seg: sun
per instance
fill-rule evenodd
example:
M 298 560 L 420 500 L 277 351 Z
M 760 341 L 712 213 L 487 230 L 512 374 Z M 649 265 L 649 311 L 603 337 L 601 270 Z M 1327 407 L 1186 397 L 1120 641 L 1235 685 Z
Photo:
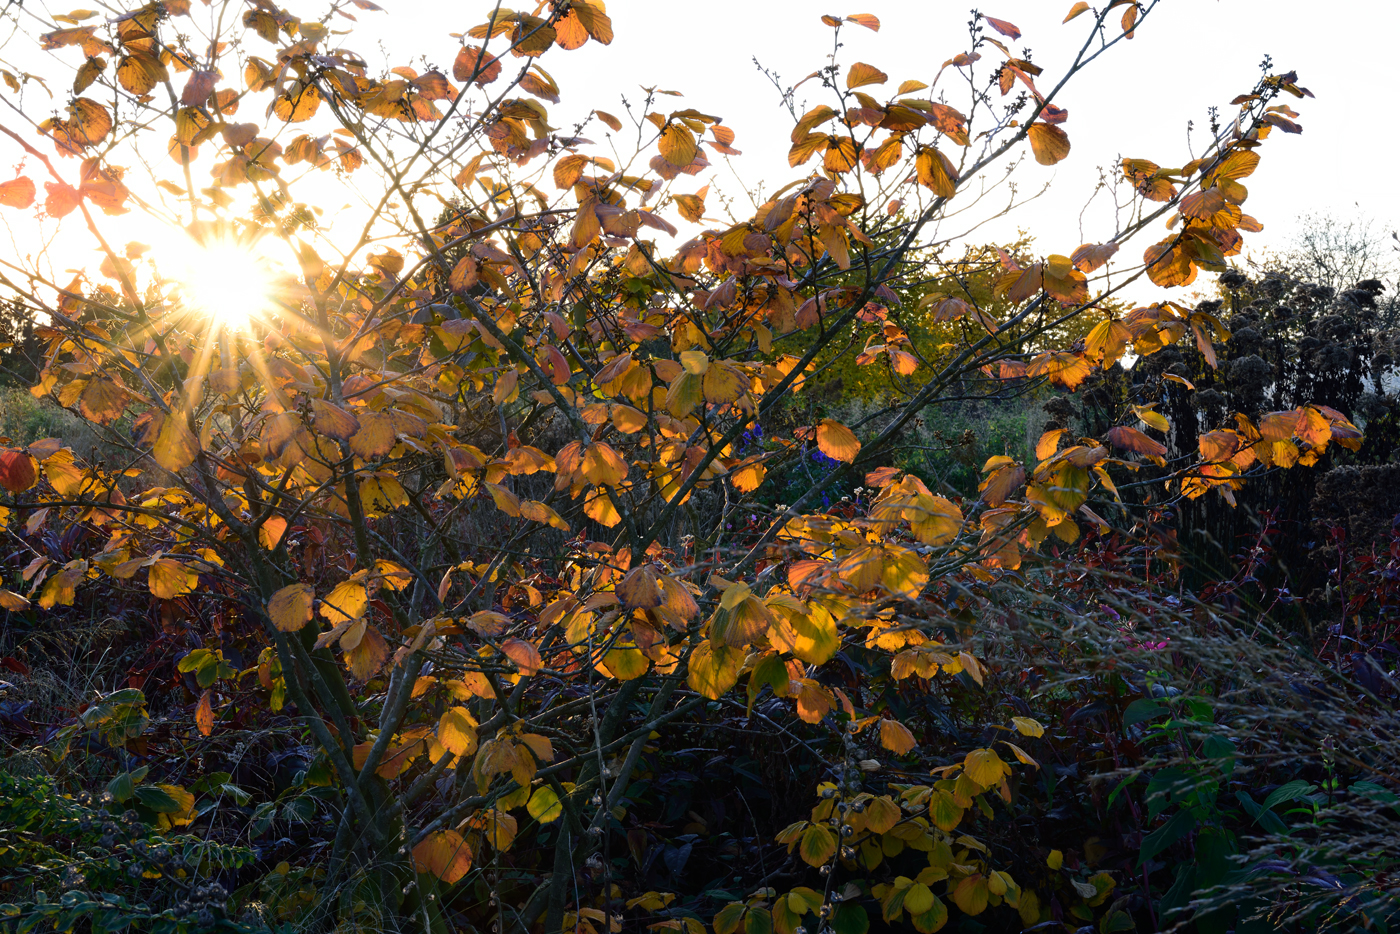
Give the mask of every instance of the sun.
M 233 330 L 244 329 L 252 318 L 265 310 L 272 299 L 275 273 L 271 260 L 251 244 L 232 239 L 218 238 L 201 243 L 190 239 L 173 255 L 175 278 L 187 305 L 208 315 L 215 323 Z

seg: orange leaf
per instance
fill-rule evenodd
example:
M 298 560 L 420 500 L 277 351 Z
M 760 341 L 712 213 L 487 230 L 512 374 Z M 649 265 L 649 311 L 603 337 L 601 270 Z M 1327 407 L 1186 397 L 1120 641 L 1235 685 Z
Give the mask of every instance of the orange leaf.
M 1062 22 L 1066 23 L 1083 13 L 1089 10 L 1089 4 L 1083 0 L 1078 0 L 1072 7 Z
M 946 199 L 953 197 L 956 192 L 957 171 L 949 159 L 935 148 L 924 148 L 916 156 L 916 172 L 919 183 L 933 191 L 938 196 Z
M 1049 123 L 1037 122 L 1028 129 L 1028 136 L 1032 150 L 1037 162 L 1043 165 L 1053 165 L 1064 159 L 1070 152 L 1070 142 L 1064 130 Z
M 880 20 L 873 14 L 853 14 L 845 17 L 846 21 L 860 25 L 872 30 L 878 32 L 880 28 Z
M 501 643 L 501 651 L 516 664 L 522 675 L 532 675 L 538 672 L 542 667 L 542 660 L 537 648 L 530 642 L 516 638 L 508 638 Z
M 839 422 L 829 419 L 823 419 L 819 424 L 816 431 L 818 447 L 823 454 L 835 460 L 847 463 L 852 463 L 862 446 L 851 430 Z
M 644 564 L 630 570 L 617 586 L 617 594 L 623 605 L 630 608 L 653 609 L 663 604 L 663 597 L 655 567 L 650 564 Z
M 195 718 L 196 725 L 201 735 L 208 737 L 212 732 L 214 720 L 214 714 L 212 708 L 212 690 L 205 690 L 200 698 L 196 709 Z
M 888 79 L 888 75 L 874 66 L 865 63 L 857 62 L 850 67 L 846 81 L 847 88 L 852 89 L 872 84 L 884 84 Z
M 1073 264 L 1084 273 L 1091 273 L 1105 265 L 1119 249 L 1119 245 L 1115 242 L 1101 245 L 1091 244 L 1083 244 L 1072 253 L 1070 258 Z
M 618 452 L 605 442 L 595 442 L 587 447 L 583 458 L 582 467 L 585 478 L 591 483 L 601 486 L 616 486 L 628 475 L 628 465 Z
M 472 864 L 472 854 L 463 836 L 455 830 L 435 831 L 413 848 L 413 855 L 416 871 L 431 874 L 449 885 L 454 884 L 467 874 Z
M 34 486 L 38 480 L 37 461 L 27 452 L 16 450 L 0 450 L 0 487 L 13 494 L 24 492 Z
M 33 181 L 26 177 L 21 176 L 9 181 L 0 183 L 0 205 L 22 209 L 30 207 L 35 199 L 36 187 Z
M 1166 447 L 1137 429 L 1125 426 L 1119 426 L 1108 430 L 1107 438 L 1111 444 L 1118 448 L 1153 457 L 1163 457 L 1167 452 Z
M 454 293 L 463 294 L 477 284 L 479 277 L 479 265 L 472 256 L 464 256 L 456 265 L 449 277 L 449 287 Z
M 890 719 L 881 719 L 880 737 L 881 745 L 898 755 L 904 755 L 911 751 L 918 744 L 910 730 L 901 723 Z
M 502 69 L 500 62 L 493 56 L 488 55 L 481 49 L 474 46 L 465 46 L 458 52 L 453 65 L 453 77 L 459 81 L 473 80 L 480 88 L 494 81 L 500 76 Z

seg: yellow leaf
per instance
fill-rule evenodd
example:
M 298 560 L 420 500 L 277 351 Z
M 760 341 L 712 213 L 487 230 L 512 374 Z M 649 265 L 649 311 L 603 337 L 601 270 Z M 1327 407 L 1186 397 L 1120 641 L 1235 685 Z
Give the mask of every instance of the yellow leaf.
M 369 600 L 367 589 L 363 579 L 359 580 L 351 579 L 340 583 L 322 599 L 320 615 L 333 625 L 363 616 Z
M 829 862 L 835 854 L 837 847 L 836 838 L 828 828 L 820 824 L 811 824 L 803 833 L 799 846 L 799 854 L 804 862 L 813 867 L 821 866 Z
M 531 817 L 543 824 L 550 823 L 558 819 L 563 814 L 563 806 L 554 789 L 546 784 L 535 790 L 528 801 L 527 810 Z
M 48 580 L 38 602 L 41 608 L 50 609 L 56 606 L 71 606 L 75 597 L 75 588 L 86 576 L 88 564 L 86 560 L 78 559 L 65 565 L 63 569 Z
M 295 584 L 282 588 L 275 592 L 269 600 L 267 606 L 268 615 L 277 629 L 284 632 L 294 632 L 299 630 L 311 620 L 314 591 L 310 584 Z
M 156 462 L 163 468 L 172 472 L 177 472 L 192 464 L 200 450 L 199 439 L 189 428 L 184 414 L 177 411 L 164 416 L 153 450 Z
M 619 453 L 609 445 L 603 442 L 594 442 L 586 448 L 583 459 L 582 467 L 585 478 L 591 483 L 601 486 L 616 486 L 628 475 L 628 466 Z
M 1038 763 L 1030 756 L 1019 747 L 1007 741 L 1002 741 L 1013 753 L 1022 764 L 1033 766 L 1038 768 Z
M 440 744 L 450 752 L 458 756 L 469 756 L 475 753 L 478 743 L 476 728 L 478 724 L 465 707 L 458 706 L 449 709 L 443 713 L 439 721 L 436 735 Z
M 1043 736 L 1045 731 L 1042 725 L 1037 721 L 1031 718 L 1021 717 L 1012 717 L 1012 723 L 1015 729 L 1022 735 L 1037 738 Z
M 923 557 L 911 549 L 892 546 L 886 550 L 881 580 L 885 588 L 892 593 L 910 600 L 916 600 L 930 580 L 927 565 Z
M 915 165 L 918 182 L 939 197 L 950 200 L 956 193 L 957 171 L 948 158 L 935 148 L 924 148 L 919 151 L 915 160 Z
M 916 883 L 905 891 L 904 907 L 912 915 L 922 914 L 932 908 L 935 897 L 928 885 L 920 883 Z
M 1057 871 L 1061 869 L 1063 862 L 1063 852 L 1057 849 L 1052 849 L 1048 855 L 1046 863 L 1048 868 Z
M 607 528 L 613 528 L 621 522 L 621 516 L 607 494 L 604 490 L 594 490 L 586 497 L 583 512 L 590 518 Z
M 697 646 L 691 656 L 686 680 L 692 689 L 712 700 L 717 700 L 727 692 L 737 683 L 740 666 L 744 658 L 744 652 L 723 646 L 716 647 L 707 641 Z
M 966 914 L 974 916 L 984 911 L 989 905 L 989 893 L 987 881 L 981 874 L 974 874 L 963 879 L 951 893 L 951 897 L 954 903 Z
M 1089 4 L 1083 0 L 1079 0 L 1072 7 L 1062 22 L 1066 23 L 1083 13 L 1089 10 Z
M 193 793 L 178 785 L 160 784 L 155 786 L 165 792 L 175 803 L 175 809 L 164 813 L 173 826 L 186 826 L 192 823 L 196 815 L 193 812 L 196 799 Z
M 1005 776 L 1010 774 L 1010 767 L 998 757 L 993 749 L 975 749 L 965 757 L 964 764 L 965 772 L 970 779 L 985 788 L 996 786 Z
M 182 562 L 168 558 L 160 558 L 149 567 L 148 587 L 153 596 L 162 599 L 174 599 L 179 596 L 192 592 L 198 583 L 198 574 Z
M 1165 416 L 1151 408 L 1140 406 L 1133 406 L 1134 410 L 1143 423 L 1149 427 L 1164 433 L 1169 432 L 1171 425 Z

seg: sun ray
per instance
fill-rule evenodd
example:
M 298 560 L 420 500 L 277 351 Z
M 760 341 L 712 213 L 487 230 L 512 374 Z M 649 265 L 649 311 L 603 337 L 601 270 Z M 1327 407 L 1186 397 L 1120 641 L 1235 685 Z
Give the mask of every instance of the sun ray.
M 207 314 L 213 323 L 230 330 L 242 330 L 272 302 L 277 273 L 271 260 L 252 243 L 230 236 L 213 235 L 202 239 L 182 238 L 164 260 L 188 308 Z

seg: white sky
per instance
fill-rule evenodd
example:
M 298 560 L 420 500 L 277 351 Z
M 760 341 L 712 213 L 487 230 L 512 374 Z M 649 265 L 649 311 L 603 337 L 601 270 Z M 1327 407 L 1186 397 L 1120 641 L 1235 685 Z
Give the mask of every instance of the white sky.
M 1244 209 L 1264 223 L 1264 232 L 1245 236 L 1248 249 L 1283 247 L 1304 213 L 1329 211 L 1343 218 L 1364 213 L 1388 233 L 1400 220 L 1400 176 L 1389 165 L 1400 131 L 1387 117 L 1393 84 L 1394 38 L 1400 34 L 1400 2 L 1388 0 L 1170 0 L 1161 4 L 1133 39 L 1114 48 L 1071 83 L 1059 102 L 1071 112 L 1065 125 L 1074 148 L 1066 161 L 1044 168 L 1028 158 L 1019 171 L 1024 191 L 1052 181 L 1050 193 L 1018 211 L 1008 225 L 983 229 L 986 236 L 1013 236 L 1017 224 L 1035 234 L 1039 251 L 1068 253 L 1084 240 L 1098 241 L 1112 234 L 1110 218 L 1090 212 L 1082 239 L 1078 216 L 1101 166 L 1115 166 L 1120 156 L 1144 157 L 1168 167 L 1188 162 L 1187 122 L 1206 127 L 1211 104 L 1232 117 L 1231 98 L 1253 88 L 1265 55 L 1272 56 L 1275 74 L 1292 69 L 1317 99 L 1283 99 L 1300 113 L 1301 136 L 1275 131 L 1260 151 L 1264 161 L 1247 183 L 1251 193 Z M 791 84 L 824 64 L 833 36 L 819 14 L 875 13 L 883 22 L 879 34 L 848 24 L 842 30 L 841 62 L 868 61 L 890 74 L 890 84 L 867 91 L 890 93 L 904 77 L 930 81 L 943 61 L 966 48 L 970 0 L 865 0 L 848 9 L 824 0 L 709 0 L 703 3 L 609 0 L 616 38 L 608 48 L 591 42 L 573 53 L 552 53 L 543 60 L 564 93 L 550 114 L 578 115 L 593 107 L 615 111 L 621 95 L 636 103 L 643 84 L 684 92 L 677 104 L 723 116 L 744 155 L 732 162 L 746 184 L 762 179 L 771 191 L 804 173 L 785 164 L 791 120 L 779 107 L 778 94 L 751 63 L 755 57 Z M 380 0 L 387 14 L 361 14 L 363 23 L 382 31 L 385 50 L 412 49 L 438 63 L 449 64 L 456 42 L 442 33 L 464 30 L 480 20 L 483 6 L 402 0 Z M 1089 14 L 1062 25 L 1072 0 L 982 0 L 980 11 L 1015 23 L 1023 34 L 1011 51 L 1028 46 L 1045 73 L 1036 83 L 1048 91 L 1086 36 Z M 799 102 L 823 103 L 822 91 L 813 81 L 799 90 Z M 716 185 L 732 192 L 738 185 L 719 165 Z M 1149 230 L 1126 253 L 1140 258 Z M 1209 134 L 1198 128 L 1194 143 L 1201 145 Z
M 1400 218 L 1400 185 L 1388 155 L 1400 134 L 1387 118 L 1393 39 L 1400 34 L 1400 3 L 1389 0 L 1166 0 L 1133 39 L 1111 50 L 1071 83 L 1056 103 L 1068 108 L 1072 153 L 1056 167 L 1042 167 L 1027 157 L 1017 176 L 1023 193 L 1052 182 L 1050 192 L 975 238 L 1009 240 L 1019 226 L 1035 235 L 1039 253 L 1070 253 L 1080 242 L 1104 240 L 1113 233 L 1111 216 L 1090 210 L 1081 236 L 1079 215 L 1101 166 L 1114 166 L 1124 154 L 1175 167 L 1189 160 L 1187 121 L 1203 128 L 1212 103 L 1231 116 L 1230 98 L 1253 87 L 1263 56 L 1272 55 L 1275 73 L 1295 69 L 1316 100 L 1284 100 L 1300 112 L 1301 137 L 1275 132 L 1266 143 L 1244 209 L 1265 223 L 1264 233 L 1245 236 L 1250 249 L 1284 246 L 1298 216 L 1311 211 L 1370 216 L 1388 233 Z M 847 24 L 839 62 L 871 62 L 891 75 L 889 84 L 865 89 L 882 98 L 907 77 L 930 81 L 944 60 L 967 48 L 968 4 L 933 0 L 867 0 L 852 9 L 797 0 L 711 0 L 705 3 L 610 0 L 616 40 L 606 48 L 592 41 L 576 52 L 553 50 L 541 61 L 562 88 L 562 103 L 550 106 L 551 124 L 565 129 L 594 107 L 621 114 L 620 97 L 639 103 L 642 84 L 684 92 L 681 99 L 661 98 L 658 109 L 690 107 L 723 116 L 743 154 L 732 163 L 745 185 L 763 181 L 770 192 L 805 174 L 812 164 L 792 170 L 785 163 L 791 119 L 779 104 L 778 94 L 752 64 L 755 57 L 790 84 L 826 63 L 833 31 L 818 20 L 821 13 L 875 13 L 883 23 L 879 34 Z M 431 63 L 449 69 L 459 42 L 450 36 L 484 20 L 489 3 L 380 0 L 387 13 L 358 12 L 360 29 L 347 44 L 370 58 L 372 66 Z M 1030 48 L 1044 71 L 1037 86 L 1049 91 L 1086 35 L 1090 16 L 1060 24 L 1073 0 L 989 0 L 981 12 L 1014 22 L 1024 34 L 1010 49 Z M 121 219 L 108 219 L 114 242 L 147 238 L 133 217 L 127 237 Z M 737 195 L 741 184 L 718 162 L 714 185 Z M 799 90 L 798 105 L 827 102 L 813 81 Z M 1123 252 L 1134 260 L 1158 236 L 1149 230 Z M 2 140 L 0 165 L 18 162 L 16 147 Z M 966 109 L 945 74 L 948 104 Z M 1144 282 L 1138 300 L 1162 297 Z M 320 5 L 291 2 L 294 12 L 309 13 Z M 1193 139 L 1198 148 L 1209 134 L 1200 128 Z M 709 214 L 716 215 L 719 200 L 711 194 Z M 602 142 L 602 126 L 588 135 Z

